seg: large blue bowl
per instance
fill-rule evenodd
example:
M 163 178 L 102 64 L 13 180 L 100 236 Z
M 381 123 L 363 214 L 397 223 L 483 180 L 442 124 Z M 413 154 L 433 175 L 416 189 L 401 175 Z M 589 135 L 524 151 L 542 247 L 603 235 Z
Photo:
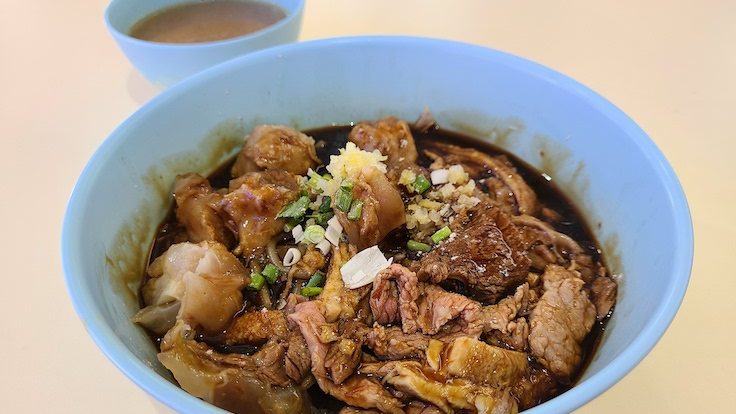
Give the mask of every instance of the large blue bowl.
M 468 133 L 504 147 L 550 175 L 568 193 L 587 218 L 615 274 L 621 275 L 618 303 L 593 360 L 578 384 L 563 394 L 527 412 L 531 413 L 567 413 L 594 399 L 632 370 L 656 344 L 672 321 L 685 294 L 692 265 L 693 235 L 687 201 L 673 170 L 651 139 L 627 116 L 605 99 L 572 79 L 530 61 L 482 47 L 439 40 L 401 37 L 359 37 L 311 41 L 257 52 L 213 67 L 167 90 L 137 111 L 107 138 L 86 166 L 71 196 L 63 227 L 62 254 L 68 289 L 81 320 L 100 348 L 129 378 L 153 396 L 180 413 L 214 413 L 222 411 L 183 392 L 156 359 L 156 349 L 144 332 L 128 320 L 138 307 L 136 293 L 154 230 L 170 206 L 170 188 L 175 174 L 192 171 L 208 174 L 237 151 L 245 131 L 260 123 L 286 124 L 305 129 L 393 115 L 414 120 L 426 106 L 431 108 L 442 128 Z

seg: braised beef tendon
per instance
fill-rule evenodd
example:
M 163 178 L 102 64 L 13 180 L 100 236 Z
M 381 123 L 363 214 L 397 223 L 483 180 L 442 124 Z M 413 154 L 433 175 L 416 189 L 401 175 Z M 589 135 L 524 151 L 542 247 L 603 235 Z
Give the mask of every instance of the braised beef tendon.
M 349 126 L 302 132 L 286 126 L 257 126 L 245 139 L 241 153 L 212 176 L 205 177 L 193 172 L 176 176 L 173 194 L 174 207 L 158 233 L 140 292 L 142 307 L 132 320 L 147 330 L 159 347 L 158 358 L 186 392 L 234 413 L 392 413 L 482 413 L 507 414 L 533 407 L 570 389 L 594 351 L 596 340 L 615 308 L 618 287 L 579 214 L 553 185 L 512 155 L 440 129 L 428 109 L 414 125 L 393 116 Z

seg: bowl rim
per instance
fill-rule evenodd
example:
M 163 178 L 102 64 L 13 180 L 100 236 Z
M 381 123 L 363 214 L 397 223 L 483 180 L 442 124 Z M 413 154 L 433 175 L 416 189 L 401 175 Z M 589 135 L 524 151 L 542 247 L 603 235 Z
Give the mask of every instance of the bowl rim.
M 114 148 L 123 137 L 129 126 L 171 101 L 185 97 L 189 89 L 198 84 L 206 83 L 224 73 L 262 60 L 277 59 L 281 56 L 310 49 L 332 48 L 338 45 L 356 46 L 369 44 L 373 46 L 447 48 L 470 54 L 480 54 L 496 63 L 514 67 L 560 85 L 565 89 L 580 96 L 597 110 L 610 118 L 629 135 L 636 138 L 636 143 L 660 173 L 676 218 L 676 246 L 680 254 L 673 258 L 673 267 L 681 270 L 668 285 L 661 304 L 651 316 L 639 335 L 610 363 L 563 394 L 565 398 L 558 397 L 525 411 L 531 414 L 570 412 L 593 400 L 619 381 L 644 359 L 662 337 L 672 322 L 683 300 L 691 276 L 694 246 L 692 219 L 684 191 L 673 169 L 655 143 L 637 124 L 617 107 L 596 92 L 573 79 L 539 63 L 505 52 L 483 46 L 455 41 L 425 37 L 380 35 L 366 36 L 335 37 L 288 44 L 258 51 L 221 63 L 183 80 L 160 94 L 134 112 L 104 140 L 84 167 L 72 191 L 63 220 L 61 240 L 62 262 L 67 289 L 77 313 L 90 336 L 107 357 L 133 382 L 159 401 L 180 412 L 226 412 L 185 392 L 158 374 L 134 355 L 120 340 L 93 306 L 92 293 L 75 276 L 79 264 L 72 247 L 75 242 L 74 220 L 72 213 L 87 195 L 88 183 L 95 168 Z
M 186 48 L 193 49 L 206 49 L 221 46 L 225 46 L 260 39 L 280 30 L 284 27 L 293 24 L 294 20 L 301 20 L 304 11 L 306 0 L 293 0 L 296 2 L 295 6 L 291 9 L 281 6 L 288 13 L 284 18 L 268 26 L 256 31 L 237 36 L 224 39 L 211 41 L 190 43 L 173 43 L 157 42 L 136 38 L 131 36 L 126 32 L 119 30 L 111 21 L 111 11 L 117 3 L 124 0 L 111 0 L 106 7 L 103 16 L 105 25 L 109 32 L 115 37 L 130 43 L 142 46 L 156 48 L 163 48 L 175 50 L 181 50 Z M 191 3 L 191 0 L 185 0 L 157 9 L 157 11 L 164 8 L 181 4 Z M 256 0 L 261 2 L 270 3 L 274 3 L 268 0 Z M 141 19 L 146 17 L 150 14 L 145 14 Z

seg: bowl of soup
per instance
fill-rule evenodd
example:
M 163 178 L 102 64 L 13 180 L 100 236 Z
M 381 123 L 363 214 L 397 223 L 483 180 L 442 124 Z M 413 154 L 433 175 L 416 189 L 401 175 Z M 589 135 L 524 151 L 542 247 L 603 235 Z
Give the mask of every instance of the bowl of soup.
M 230 60 L 180 82 L 139 109 L 104 141 L 83 170 L 69 202 L 63 226 L 62 255 L 69 294 L 90 335 L 113 363 L 146 392 L 180 413 L 259 412 L 421 412 L 568 413 L 597 397 L 632 370 L 659 341 L 676 314 L 688 285 L 693 255 L 693 233 L 687 202 L 673 169 L 651 139 L 630 118 L 598 94 L 566 76 L 525 59 L 483 47 L 436 39 L 388 36 L 327 39 L 279 46 Z
M 103 15 L 108 30 L 132 65 L 149 81 L 160 88 L 165 88 L 199 71 L 237 56 L 264 48 L 297 41 L 302 21 L 304 0 L 207 0 L 203 1 L 185 0 L 112 0 Z

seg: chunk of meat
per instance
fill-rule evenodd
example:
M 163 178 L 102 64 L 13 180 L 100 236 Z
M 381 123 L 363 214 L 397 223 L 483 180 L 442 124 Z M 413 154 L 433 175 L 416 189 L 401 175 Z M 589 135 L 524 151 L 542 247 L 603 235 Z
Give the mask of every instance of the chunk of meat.
M 328 374 L 337 385 L 344 382 L 349 376 L 353 374 L 361 361 L 362 353 L 362 347 L 366 339 L 367 327 L 359 322 L 352 320 L 339 323 L 339 340 L 330 343 L 327 354 L 325 358 L 326 363 L 325 367 Z
M 207 241 L 196 244 L 186 242 L 173 245 L 150 265 L 148 271 L 151 277 L 142 290 L 144 302 L 149 306 L 155 306 L 177 301 L 181 303 L 176 317 L 194 328 L 201 327 L 207 333 L 212 334 L 221 332 L 231 320 L 233 315 L 243 307 L 243 297 L 241 291 L 250 281 L 250 274 L 237 259 L 221 243 Z
M 370 293 L 370 285 L 355 289 L 350 289 L 346 287 L 341 275 L 340 270 L 341 265 L 346 262 L 355 255 L 355 250 L 353 246 L 341 242 L 337 249 L 333 249 L 333 252 L 322 293 L 317 297 L 316 303 L 327 322 L 334 322 L 340 319 L 352 319 L 358 316 L 361 301 Z
M 283 311 L 279 310 L 266 310 L 262 311 L 257 311 L 245 312 L 234 319 L 232 323 L 223 336 L 222 341 L 229 345 L 241 344 L 258 346 L 263 344 L 272 338 L 283 338 L 288 334 L 289 330 L 288 321 Z
M 335 214 L 343 228 L 351 244 L 356 245 L 359 251 L 377 244 L 391 231 L 405 223 L 406 219 L 403 201 L 400 193 L 381 171 L 374 167 L 365 167 L 350 172 L 346 180 L 354 182 L 352 193 L 354 201 L 360 200 L 362 204 L 362 210 L 360 216 L 357 220 L 349 220 L 346 213 L 335 207 Z
M 433 283 L 441 283 L 449 279 L 458 283 L 469 290 L 473 297 L 484 302 L 494 302 L 509 290 L 515 288 L 526 280 L 530 262 L 526 252 L 526 246 L 508 216 L 498 208 L 482 203 L 463 215 L 459 216 L 451 225 L 454 235 L 434 248 L 419 260 L 412 263 L 411 270 L 416 272 L 420 280 L 429 280 Z
M 578 273 L 570 271 L 558 265 L 549 265 L 542 276 L 544 292 L 529 316 L 530 329 L 529 338 L 530 353 L 539 362 L 558 377 L 567 378 L 573 375 L 582 361 L 582 350 L 580 345 L 585 337 L 591 330 L 596 318 L 596 308 L 589 300 L 587 292 L 583 289 L 584 281 L 580 278 Z
M 481 317 L 485 339 L 488 343 L 496 344 L 520 351 L 526 350 L 528 345 L 529 326 L 527 319 L 523 315 L 527 315 L 536 300 L 529 288 L 529 283 L 524 283 L 517 288 L 514 295 L 503 298 L 496 304 L 482 307 Z
M 430 337 L 419 333 L 410 334 L 406 334 L 397 326 L 384 327 L 383 325 L 375 324 L 367 334 L 366 342 L 376 356 L 382 359 L 398 360 L 399 359 L 423 357 L 430 341 Z
M 595 278 L 590 288 L 592 296 L 597 312 L 596 316 L 598 320 L 602 320 L 608 316 L 616 300 L 617 290 L 617 283 L 609 277 L 605 276 Z
M 174 186 L 174 196 L 176 204 L 176 216 L 179 222 L 186 228 L 188 236 L 190 242 L 197 243 L 204 241 L 218 241 L 229 247 L 235 242 L 233 235 L 224 224 L 220 214 L 221 208 L 219 203 L 222 199 L 222 195 L 213 190 L 208 180 L 195 172 L 182 175 L 177 175 Z
M 399 414 L 403 413 L 402 403 L 391 395 L 375 378 L 363 376 L 358 374 L 352 375 L 340 384 L 336 384 L 328 375 L 326 368 L 326 357 L 329 349 L 328 345 L 320 340 L 321 328 L 326 322 L 324 315 L 320 313 L 318 305 L 314 300 L 297 304 L 294 312 L 288 318 L 297 325 L 307 344 L 311 357 L 311 370 L 320 388 L 325 392 L 339 399 L 352 406 L 366 409 L 376 408 L 385 413 Z
M 286 375 L 296 383 L 301 384 L 311 371 L 311 356 L 305 340 L 299 331 L 290 331 L 286 341 L 287 348 L 284 357 L 284 366 Z
M 413 136 L 407 122 L 395 117 L 387 117 L 371 122 L 363 122 L 355 125 L 348 136 L 348 140 L 363 150 L 370 152 L 377 149 L 382 155 L 387 156 L 386 164 L 388 169 L 387 174 L 392 182 L 396 182 L 402 170 L 416 164 L 418 154 Z
M 231 182 L 231 187 L 237 186 L 234 190 L 224 196 L 220 204 L 226 224 L 233 233 L 237 235 L 239 244 L 234 251 L 237 254 L 247 255 L 256 249 L 267 245 L 271 238 L 282 231 L 286 220 L 277 216 L 282 207 L 299 197 L 299 185 L 296 176 L 285 171 L 275 170 L 248 173 Z
M 400 264 L 393 264 L 376 274 L 370 298 L 370 305 L 375 321 L 380 324 L 385 324 L 401 323 L 403 332 L 408 334 L 415 333 L 419 328 L 417 320 L 419 314 L 418 301 L 420 293 L 416 274 Z
M 402 331 L 407 334 L 412 334 L 418 331 L 430 335 L 451 336 L 463 335 L 477 338 L 482 331 L 479 304 L 463 295 L 447 291 L 437 285 L 419 283 L 416 274 L 400 264 L 394 264 L 378 273 L 373 285 L 370 302 L 375 321 L 382 324 L 401 323 Z M 396 281 L 395 288 L 392 281 Z
M 431 403 L 447 413 L 451 413 L 457 410 L 464 410 L 475 413 L 488 413 L 497 414 L 514 413 L 518 411 L 516 403 L 508 390 L 503 390 L 477 384 L 462 378 L 442 378 L 435 372 L 426 372 L 420 363 L 415 361 L 394 361 L 387 363 L 377 374 L 382 377 L 384 382 L 389 384 L 401 391 L 421 400 Z
M 492 156 L 472 148 L 467 148 L 439 142 L 427 142 L 427 148 L 428 154 L 434 161 L 430 169 L 435 169 L 458 164 L 462 166 L 472 179 L 483 181 L 489 190 L 489 194 L 506 213 L 514 215 L 522 214 L 535 215 L 539 208 L 539 204 L 536 194 L 528 185 L 505 156 Z
M 418 305 L 419 311 L 417 322 L 422 332 L 447 340 L 460 336 L 478 338 L 482 332 L 483 326 L 480 315 L 481 309 L 479 303 L 463 295 L 447 291 L 439 286 L 431 284 L 424 284 L 423 293 L 420 297 Z
M 231 170 L 231 174 L 235 177 L 261 169 L 266 170 L 282 170 L 299 175 L 306 175 L 309 169 L 313 169 L 322 163 L 316 155 L 314 139 L 299 131 L 286 126 L 259 125 L 252 130 L 251 134 L 246 137 L 243 148 Z
M 311 413 L 311 405 L 306 391 L 288 380 L 283 371 L 283 364 L 280 360 L 283 356 L 283 345 L 276 343 L 270 343 L 251 356 L 239 354 L 220 354 L 202 343 L 193 340 L 195 333 L 183 320 L 179 320 L 176 324 L 163 338 L 158 358 L 165 367 L 170 370 L 182 389 L 195 396 L 224 409 L 237 414 L 265 413 L 306 414 Z

